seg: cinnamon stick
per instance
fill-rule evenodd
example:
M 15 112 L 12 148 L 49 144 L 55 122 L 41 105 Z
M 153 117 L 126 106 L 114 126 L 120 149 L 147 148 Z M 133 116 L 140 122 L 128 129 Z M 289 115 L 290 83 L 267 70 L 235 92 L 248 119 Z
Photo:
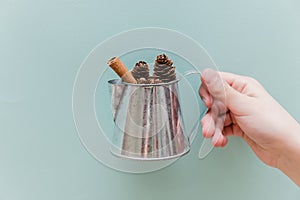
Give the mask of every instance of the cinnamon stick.
M 137 82 L 135 78 L 134 78 L 132 74 L 123 63 L 118 57 L 114 57 L 110 59 L 107 64 L 113 69 L 124 82 L 136 84 Z

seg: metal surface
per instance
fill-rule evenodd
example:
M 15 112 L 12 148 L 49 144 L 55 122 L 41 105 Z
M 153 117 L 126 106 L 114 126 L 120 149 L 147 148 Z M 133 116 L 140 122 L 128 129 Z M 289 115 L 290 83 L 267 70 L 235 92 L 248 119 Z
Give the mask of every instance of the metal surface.
M 188 138 L 184 133 L 184 126 L 178 93 L 178 80 L 169 83 L 153 84 L 130 84 L 124 83 L 119 80 L 110 80 L 109 83 L 112 101 L 112 111 L 115 124 L 114 133 L 111 150 L 112 153 L 120 157 L 135 159 L 150 160 L 169 159 L 181 156 L 188 152 L 190 148 Z

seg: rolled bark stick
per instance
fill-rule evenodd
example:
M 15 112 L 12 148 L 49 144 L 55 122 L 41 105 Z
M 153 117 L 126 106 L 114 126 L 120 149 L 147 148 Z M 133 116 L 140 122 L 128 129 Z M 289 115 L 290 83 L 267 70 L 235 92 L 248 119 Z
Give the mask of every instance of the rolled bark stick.
M 123 81 L 128 83 L 132 83 L 136 84 L 137 82 L 136 80 L 131 73 L 118 57 L 114 57 L 110 59 L 107 64 L 116 72 Z

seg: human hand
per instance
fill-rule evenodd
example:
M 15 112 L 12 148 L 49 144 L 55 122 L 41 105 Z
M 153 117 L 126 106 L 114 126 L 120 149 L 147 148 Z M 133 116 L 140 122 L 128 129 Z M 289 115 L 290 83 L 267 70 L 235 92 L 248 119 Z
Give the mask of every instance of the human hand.
M 244 139 L 258 157 L 266 164 L 275 167 L 280 168 L 284 158 L 289 156 L 286 155 L 287 147 L 294 146 L 294 151 L 298 151 L 298 157 L 300 154 L 300 126 L 278 102 L 272 98 L 259 82 L 252 78 L 224 72 L 217 72 L 210 69 L 205 69 L 201 76 L 202 84 L 199 90 L 200 96 L 209 110 L 202 120 L 202 133 L 205 138 L 212 138 L 213 145 L 218 147 L 227 145 L 227 136 L 238 136 Z M 300 172 L 297 176 L 300 185 Z M 287 174 L 284 169 L 280 169 Z

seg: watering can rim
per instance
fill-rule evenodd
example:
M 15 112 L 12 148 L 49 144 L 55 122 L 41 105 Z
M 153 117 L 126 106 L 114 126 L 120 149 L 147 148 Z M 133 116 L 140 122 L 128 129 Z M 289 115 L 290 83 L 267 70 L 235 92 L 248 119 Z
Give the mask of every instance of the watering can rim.
M 140 84 L 130 83 L 124 82 L 120 79 L 111 79 L 113 80 L 108 80 L 108 83 L 111 85 L 118 85 L 131 86 L 142 87 L 161 86 L 165 86 L 172 85 L 180 81 L 180 79 L 176 79 L 176 80 L 164 83 L 147 84 Z

